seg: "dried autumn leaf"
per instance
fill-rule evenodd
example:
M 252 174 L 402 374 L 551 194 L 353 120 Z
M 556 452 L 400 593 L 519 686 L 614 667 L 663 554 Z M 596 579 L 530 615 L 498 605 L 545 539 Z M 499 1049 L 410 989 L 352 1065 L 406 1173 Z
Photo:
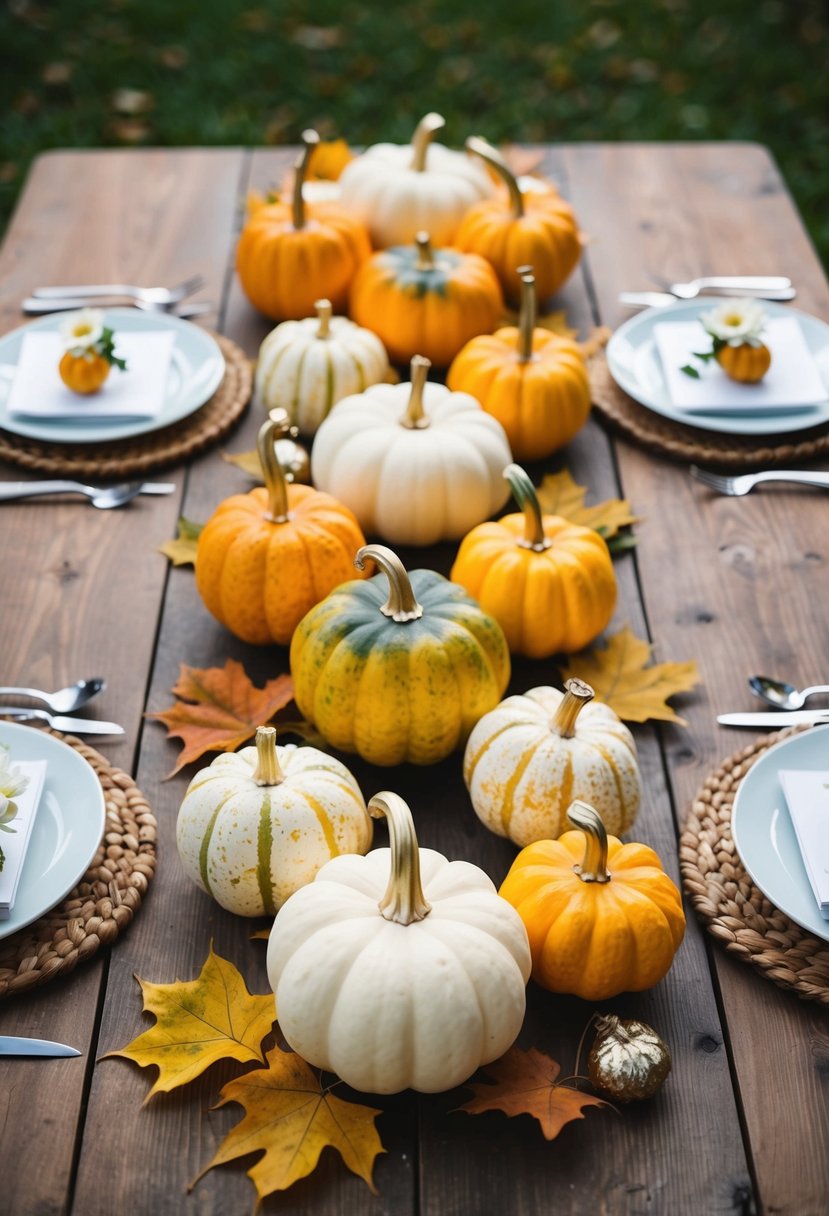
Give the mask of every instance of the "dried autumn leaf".
M 576 677 L 585 681 L 593 688 L 597 698 L 607 704 L 625 721 L 640 722 L 655 719 L 686 725 L 666 702 L 669 696 L 692 689 L 699 681 L 698 664 L 694 661 L 660 663 L 647 666 L 653 649 L 648 643 L 637 638 L 627 626 L 608 638 L 605 648 L 589 650 L 576 655 L 560 669 L 562 680 Z
M 176 538 L 167 541 L 159 547 L 158 551 L 168 557 L 174 566 L 178 566 L 195 563 L 198 538 L 205 525 L 189 520 L 183 516 L 178 519 Z
M 162 722 L 168 727 L 168 737 L 180 737 L 185 745 L 170 776 L 208 751 L 233 751 L 255 734 L 257 726 L 265 724 L 293 698 L 293 685 L 289 675 L 281 675 L 270 681 L 261 689 L 254 687 L 240 662 L 230 659 L 223 668 L 196 669 L 181 663 L 179 678 L 172 691 L 178 699 L 170 709 L 147 715 Z
M 606 539 L 614 537 L 621 528 L 639 522 L 632 512 L 628 501 L 623 499 L 610 499 L 592 506 L 585 505 L 584 500 L 588 489 L 575 482 L 567 469 L 559 473 L 545 475 L 537 491 L 538 499 L 544 513 L 562 516 L 571 521 L 596 530 Z
M 264 482 L 264 476 L 258 452 L 255 448 L 254 450 L 241 453 L 223 453 L 223 459 L 239 468 L 248 475 L 251 479 L 260 483 Z
M 144 1010 L 155 1015 L 157 1022 L 122 1049 L 107 1053 L 107 1057 L 125 1057 L 144 1067 L 158 1066 L 159 1075 L 148 1094 L 145 1103 L 157 1092 L 168 1092 L 193 1080 L 218 1060 L 228 1058 L 244 1063 L 264 1060 L 260 1044 L 270 1031 L 276 1016 L 273 994 L 251 996 L 235 966 L 214 953 L 212 948 L 198 978 L 194 981 L 156 984 L 138 979 L 144 997 Z
M 549 330 L 560 337 L 571 338 L 576 337 L 578 330 L 569 324 L 564 310 L 558 310 L 550 313 L 539 313 L 536 318 L 535 327 Z M 504 314 L 501 324 L 505 326 L 517 327 L 519 323 L 519 315 L 517 311 L 507 309 Z
M 192 1183 L 190 1189 L 212 1168 L 253 1152 L 263 1151 L 265 1155 L 248 1171 L 260 1199 L 276 1191 L 285 1189 L 315 1170 L 323 1149 L 330 1146 L 337 1150 L 350 1170 L 365 1180 L 375 1194 L 372 1176 L 374 1160 L 385 1151 L 373 1121 L 382 1111 L 335 1098 L 305 1062 L 296 1054 L 282 1051 L 277 1047 L 267 1054 L 267 1069 L 253 1070 L 223 1086 L 219 1106 L 232 1101 L 244 1106 L 246 1116 L 228 1134 L 211 1161 Z
M 547 1140 L 554 1140 L 568 1122 L 584 1118 L 584 1108 L 590 1106 L 605 1107 L 610 1105 L 598 1097 L 559 1083 L 560 1067 L 558 1063 L 539 1050 L 532 1048 L 525 1052 L 513 1046 L 502 1058 L 485 1067 L 485 1073 L 493 1078 L 494 1084 L 480 1083 L 471 1086 L 476 1096 L 458 1109 L 467 1113 L 478 1114 L 497 1109 L 509 1116 L 528 1114 L 537 1119 Z

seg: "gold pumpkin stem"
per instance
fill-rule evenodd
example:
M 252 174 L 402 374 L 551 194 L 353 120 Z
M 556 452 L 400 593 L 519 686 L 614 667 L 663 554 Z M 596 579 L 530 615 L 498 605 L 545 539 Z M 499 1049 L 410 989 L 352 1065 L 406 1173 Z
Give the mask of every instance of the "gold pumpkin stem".
M 594 698 L 594 690 L 585 682 L 572 677 L 565 682 L 565 694 L 550 724 L 550 728 L 563 738 L 572 738 L 575 734 L 575 726 L 577 718 L 582 709 Z
M 420 872 L 418 844 L 410 809 L 404 800 L 395 793 L 387 791 L 375 795 L 368 803 L 368 811 L 373 818 L 385 817 L 388 824 L 391 856 L 390 877 L 386 891 L 378 905 L 382 916 L 387 920 L 403 925 L 407 925 L 425 918 L 432 908 L 423 894 Z
M 532 481 L 526 472 L 518 464 L 510 464 L 503 471 L 503 476 L 508 482 L 514 497 L 524 513 L 525 523 L 524 537 L 516 542 L 519 546 L 541 552 L 550 547 L 552 542 L 545 536 L 540 505 Z
M 425 172 L 428 149 L 434 135 L 445 126 L 445 119 L 438 113 L 430 112 L 421 119 L 414 132 L 411 141 L 413 153 L 410 169 L 419 172 Z
M 272 726 L 261 726 L 257 728 L 255 741 L 257 750 L 257 766 L 251 779 L 259 786 L 272 786 L 280 784 L 284 781 L 284 776 L 279 763 L 276 748 L 276 729 Z
M 315 301 L 314 307 L 319 320 L 319 325 L 316 335 L 316 339 L 327 339 L 331 336 L 330 323 L 333 310 L 331 302 L 325 298 Z
M 269 500 L 267 518 L 272 523 L 286 523 L 289 518 L 289 507 L 286 480 L 283 470 L 277 455 L 276 442 L 291 432 L 288 414 L 284 409 L 275 409 L 270 412 L 268 420 L 260 427 L 257 438 L 257 447 L 260 463 L 262 468 Z
M 429 233 L 425 231 L 421 231 L 416 234 L 415 241 L 417 248 L 417 259 L 415 265 L 415 269 L 419 271 L 424 272 L 433 270 L 435 266 L 434 253 L 431 246 Z
M 585 833 L 585 853 L 582 863 L 573 865 L 573 870 L 583 882 L 608 883 L 612 878 L 607 869 L 607 834 L 601 817 L 593 807 L 577 799 L 571 805 L 567 813 L 568 822 Z
M 416 354 L 411 360 L 410 369 L 411 390 L 407 408 L 400 420 L 400 424 L 408 429 L 426 429 L 430 424 L 430 420 L 424 411 L 423 396 L 431 361 L 427 358 Z
M 319 143 L 319 134 L 311 128 L 302 133 L 303 150 L 295 164 L 295 169 L 292 202 L 292 217 L 293 227 L 297 230 L 304 229 L 306 221 L 303 194 L 303 186 L 308 170 L 312 154 Z
M 519 318 L 518 359 L 520 363 L 527 363 L 533 360 L 533 341 L 537 312 L 535 284 L 535 280 L 532 267 L 524 266 L 516 269 L 521 278 L 521 292 Z
M 513 218 L 520 219 L 525 213 L 523 195 L 516 179 L 500 152 L 483 138 L 476 136 L 471 136 L 465 141 L 465 146 L 468 151 L 480 157 L 498 173 L 508 189 Z
M 422 606 L 417 601 L 407 572 L 401 561 L 393 551 L 384 545 L 372 544 L 363 547 L 356 553 L 355 566 L 363 571 L 366 559 L 373 560 L 389 580 L 389 593 L 387 602 L 379 608 L 382 613 L 400 624 L 419 619 L 423 614 Z

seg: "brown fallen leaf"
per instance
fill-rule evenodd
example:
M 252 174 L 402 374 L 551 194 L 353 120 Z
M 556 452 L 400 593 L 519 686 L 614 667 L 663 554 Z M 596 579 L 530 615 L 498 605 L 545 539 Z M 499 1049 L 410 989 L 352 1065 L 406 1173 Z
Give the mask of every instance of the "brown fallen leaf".
M 273 994 L 251 995 L 235 966 L 214 953 L 212 949 L 198 978 L 194 981 L 157 984 L 138 979 L 144 997 L 144 1010 L 155 1015 L 157 1022 L 122 1049 L 106 1053 L 106 1057 L 125 1057 L 144 1067 L 158 1066 L 159 1075 L 146 1097 L 145 1104 L 156 1092 L 168 1092 L 193 1080 L 218 1060 L 228 1058 L 244 1063 L 264 1060 L 260 1045 L 272 1027 L 276 1014 Z
M 667 703 L 667 698 L 677 693 L 688 691 L 700 682 L 697 661 L 671 662 L 649 665 L 652 648 L 648 642 L 638 639 L 626 625 L 616 634 L 608 637 L 605 648 L 588 650 L 572 657 L 569 663 L 560 666 L 561 680 L 576 677 L 585 681 L 594 689 L 597 699 L 606 703 L 625 721 L 640 722 L 656 719 L 682 725 L 686 724 Z
M 178 699 L 170 709 L 146 715 L 161 721 L 168 729 L 168 737 L 179 737 L 185 742 L 175 767 L 168 776 L 173 776 L 186 764 L 196 760 L 207 751 L 233 751 L 255 734 L 257 726 L 265 724 L 294 697 L 291 677 L 283 674 L 267 682 L 263 689 L 255 688 L 240 662 L 229 659 L 223 668 L 197 669 L 181 663 L 179 678 L 172 691 Z
M 199 536 L 204 526 L 181 516 L 178 521 L 176 537 L 159 546 L 158 551 L 168 557 L 174 566 L 178 566 L 195 563 L 197 544 Z
M 611 499 L 588 507 L 584 501 L 588 489 L 576 483 L 569 471 L 565 469 L 559 473 L 545 475 L 537 491 L 538 499 L 544 513 L 562 516 L 570 521 L 596 530 L 607 540 L 616 536 L 620 529 L 639 522 L 626 499 Z
M 362 1178 L 374 1193 L 373 1168 L 376 1157 L 385 1151 L 373 1121 L 382 1111 L 333 1097 L 330 1087 L 323 1088 L 317 1075 L 298 1055 L 275 1048 L 267 1054 L 267 1069 L 253 1070 L 223 1086 L 218 1107 L 232 1101 L 244 1106 L 246 1116 L 228 1133 L 211 1161 L 187 1189 L 192 1190 L 201 1177 L 213 1167 L 260 1150 L 265 1153 L 248 1172 L 260 1199 L 285 1188 L 314 1171 L 324 1148 L 334 1147 L 350 1170 Z
M 509 1116 L 528 1114 L 538 1120 L 546 1139 L 554 1140 L 568 1122 L 584 1118 L 584 1107 L 609 1107 L 606 1101 L 557 1081 L 561 1070 L 559 1064 L 541 1051 L 531 1048 L 525 1052 L 513 1046 L 502 1058 L 484 1067 L 484 1071 L 495 1083 L 477 1083 L 470 1086 L 475 1094 L 474 1098 L 458 1109 L 467 1113 L 476 1114 L 497 1110 Z

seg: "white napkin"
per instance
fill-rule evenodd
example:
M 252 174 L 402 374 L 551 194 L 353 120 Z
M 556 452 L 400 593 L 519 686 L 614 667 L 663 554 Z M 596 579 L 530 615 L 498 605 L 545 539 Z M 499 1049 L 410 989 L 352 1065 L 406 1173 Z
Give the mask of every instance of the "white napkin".
M 829 771 L 780 770 L 779 775 L 808 876 L 822 916 L 829 920 Z
M 47 767 L 47 760 L 33 761 L 14 761 L 13 766 L 30 779 L 25 790 L 14 798 L 18 809 L 15 817 L 9 824 L 15 832 L 0 832 L 0 841 L 5 859 L 0 876 L 0 920 L 8 918 L 13 907 L 41 795 Z
M 115 351 L 128 362 L 126 371 L 113 367 L 103 388 L 96 394 L 84 396 L 73 393 L 61 381 L 57 368 L 65 348 L 58 332 L 31 331 L 25 334 L 6 406 L 8 414 L 39 419 L 100 422 L 109 420 L 152 419 L 159 415 L 165 403 L 166 389 L 175 334 L 171 331 L 115 333 Z
M 671 402 L 676 407 L 690 412 L 746 414 L 775 413 L 813 408 L 829 399 L 829 390 L 809 349 L 796 317 L 774 317 L 767 322 L 763 338 L 772 355 L 771 368 L 757 384 L 740 384 L 728 377 L 714 360 L 705 363 L 693 358 L 693 352 L 711 350 L 711 339 L 699 321 L 681 322 L 666 321 L 654 323 L 654 336 Z M 698 380 L 680 370 L 688 363 L 700 373 Z

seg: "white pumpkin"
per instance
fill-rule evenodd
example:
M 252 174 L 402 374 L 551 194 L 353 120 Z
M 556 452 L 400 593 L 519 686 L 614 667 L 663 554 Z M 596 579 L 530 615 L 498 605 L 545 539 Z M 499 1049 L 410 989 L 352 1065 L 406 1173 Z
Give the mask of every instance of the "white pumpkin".
M 505 430 L 470 394 L 450 392 L 445 386 L 426 381 L 430 361 L 417 356 L 412 360 L 411 383 L 378 385 L 339 402 L 319 428 L 312 453 L 312 476 L 314 484 L 351 508 L 366 533 L 382 536 L 393 543 L 419 545 L 457 539 L 501 508 L 510 494 L 502 473 L 512 459 Z
M 289 1045 L 312 1065 L 335 1073 L 355 1089 L 375 1093 L 394 1093 L 407 1088 L 436 1093 L 461 1084 L 481 1065 L 501 1056 L 517 1038 L 525 1012 L 525 987 L 532 967 L 527 936 L 519 915 L 497 893 L 487 874 L 469 863 L 449 860 L 430 849 L 419 850 L 408 805 L 394 793 L 380 793 L 370 800 L 369 812 L 388 817 L 391 849 L 378 849 L 363 857 L 339 857 L 322 868 L 315 881 L 292 896 L 278 913 L 268 943 L 267 972 L 276 996 L 280 1028 Z
M 570 827 L 566 812 L 575 799 L 596 807 L 608 833 L 618 837 L 633 824 L 641 799 L 641 781 L 632 734 L 610 707 L 593 699 L 593 690 L 581 680 L 567 680 L 565 694 L 551 687 L 540 687 L 507 698 L 478 721 L 469 738 L 464 757 L 464 778 L 476 813 L 489 829 L 521 846 L 543 839 L 555 839 Z
M 315 302 L 317 317 L 283 322 L 270 332 L 261 345 L 256 369 L 255 390 L 257 399 L 266 410 L 284 408 L 290 420 L 304 435 L 312 435 L 337 401 L 385 380 L 389 371 L 389 360 L 382 342 L 375 334 L 344 317 L 332 317 L 332 306 L 326 299 Z
M 274 727 L 258 727 L 255 747 L 247 747 L 234 754 L 221 754 L 193 777 L 180 808 L 176 828 L 177 848 L 187 876 L 228 910 L 243 916 L 273 915 L 291 894 L 310 881 L 324 864 L 341 853 L 364 853 L 371 845 L 372 827 L 359 786 L 350 771 L 338 760 L 312 747 L 276 746 Z
M 375 248 L 412 244 L 418 231 L 428 231 L 433 246 L 450 245 L 467 210 L 473 205 L 495 195 L 495 184 L 481 164 L 465 152 L 458 152 L 430 142 L 434 133 L 446 124 L 439 114 L 431 113 L 422 118 L 409 145 L 376 144 L 347 164 L 339 180 L 341 201 L 368 229 Z

